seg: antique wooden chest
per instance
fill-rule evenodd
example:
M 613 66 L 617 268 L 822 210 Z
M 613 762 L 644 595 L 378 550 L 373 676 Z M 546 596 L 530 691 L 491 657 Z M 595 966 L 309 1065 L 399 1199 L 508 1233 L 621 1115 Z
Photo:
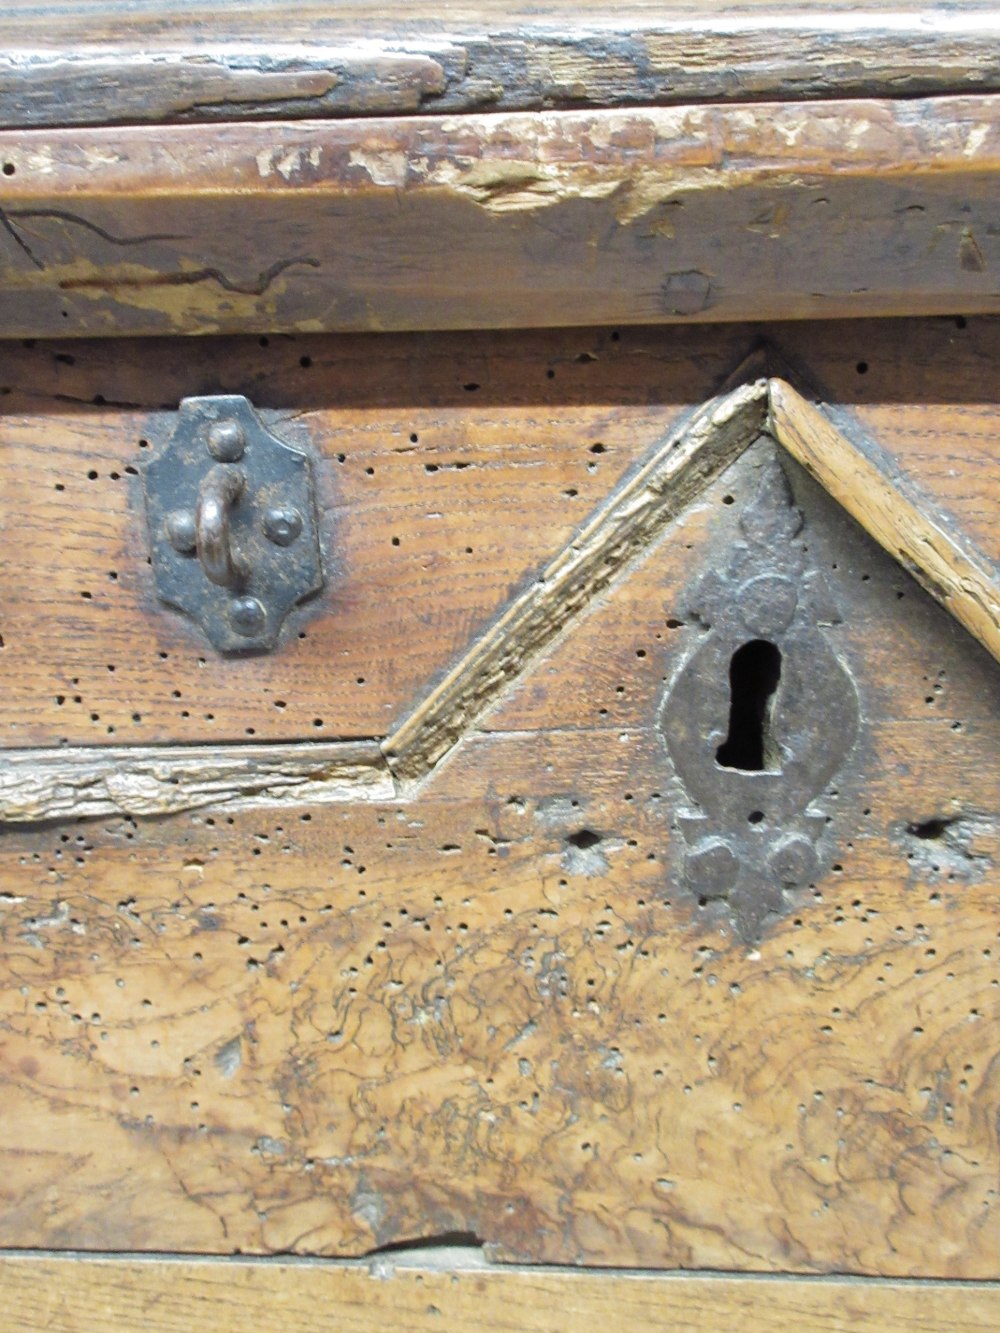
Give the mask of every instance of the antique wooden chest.
M 618 1317 L 638 1328 L 979 1329 L 1000 1324 L 1000 442 L 1000 174 L 1000 21 L 991 9 L 806 4 L 426 5 L 84 4 L 10 5 L 0 23 L 0 523 L 0 939 L 0 1284 L 9 1328 L 478 1327 L 557 1329 Z

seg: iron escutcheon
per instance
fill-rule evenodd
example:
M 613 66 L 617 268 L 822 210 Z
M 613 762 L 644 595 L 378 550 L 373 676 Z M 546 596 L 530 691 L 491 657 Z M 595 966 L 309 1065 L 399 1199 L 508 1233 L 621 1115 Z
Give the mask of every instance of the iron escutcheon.
M 324 586 L 310 456 L 275 437 L 264 425 L 248 400 L 239 394 L 183 399 L 173 436 L 157 451 L 143 472 L 153 575 L 158 598 L 196 620 L 214 647 L 223 652 L 273 649 L 290 608 Z

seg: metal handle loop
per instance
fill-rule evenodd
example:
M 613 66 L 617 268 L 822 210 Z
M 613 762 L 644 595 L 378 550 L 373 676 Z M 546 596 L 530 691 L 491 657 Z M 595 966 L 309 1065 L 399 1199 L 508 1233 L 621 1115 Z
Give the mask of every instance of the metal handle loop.
M 246 482 L 240 469 L 221 464 L 212 468 L 205 476 L 200 486 L 195 517 L 197 554 L 205 574 L 214 584 L 231 589 L 239 586 L 243 579 L 243 573 L 233 553 L 230 528 L 230 512 L 242 494 Z

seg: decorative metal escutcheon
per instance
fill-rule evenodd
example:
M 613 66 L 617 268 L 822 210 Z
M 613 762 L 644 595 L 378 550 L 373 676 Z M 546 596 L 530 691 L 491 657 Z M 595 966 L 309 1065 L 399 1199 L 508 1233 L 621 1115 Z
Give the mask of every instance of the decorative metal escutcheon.
M 175 433 L 145 467 L 144 480 L 153 574 L 158 597 L 196 620 L 214 647 L 222 651 L 270 650 L 291 607 L 323 586 L 310 458 L 305 453 L 277 439 L 265 427 L 247 399 L 239 395 L 187 398 L 181 402 Z
M 804 521 L 781 465 L 773 457 L 764 471 L 759 493 L 739 517 L 740 536 L 718 566 L 702 575 L 688 596 L 687 612 L 705 634 L 668 689 L 661 710 L 661 723 L 669 752 L 689 804 L 676 818 L 685 843 L 684 876 L 688 888 L 705 900 L 725 900 L 744 940 L 757 940 L 766 917 L 788 911 L 787 891 L 804 887 L 822 873 L 825 850 L 821 837 L 828 821 L 819 801 L 854 746 L 859 726 L 859 699 L 852 677 L 826 636 L 841 621 L 823 570 L 814 564 L 803 532 Z

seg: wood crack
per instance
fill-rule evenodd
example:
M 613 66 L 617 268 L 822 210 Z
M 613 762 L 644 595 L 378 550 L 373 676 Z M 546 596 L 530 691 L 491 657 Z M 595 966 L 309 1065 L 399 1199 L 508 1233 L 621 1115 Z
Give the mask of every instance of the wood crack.
M 58 285 L 61 290 L 93 289 L 111 291 L 128 288 L 142 288 L 195 285 L 207 281 L 215 281 L 225 290 L 232 293 L 253 296 L 262 296 L 280 274 L 295 266 L 321 267 L 320 261 L 310 257 L 297 257 L 278 261 L 260 273 L 254 281 L 237 282 L 215 267 L 206 267 L 187 272 L 126 276 L 100 276 L 62 279 Z

